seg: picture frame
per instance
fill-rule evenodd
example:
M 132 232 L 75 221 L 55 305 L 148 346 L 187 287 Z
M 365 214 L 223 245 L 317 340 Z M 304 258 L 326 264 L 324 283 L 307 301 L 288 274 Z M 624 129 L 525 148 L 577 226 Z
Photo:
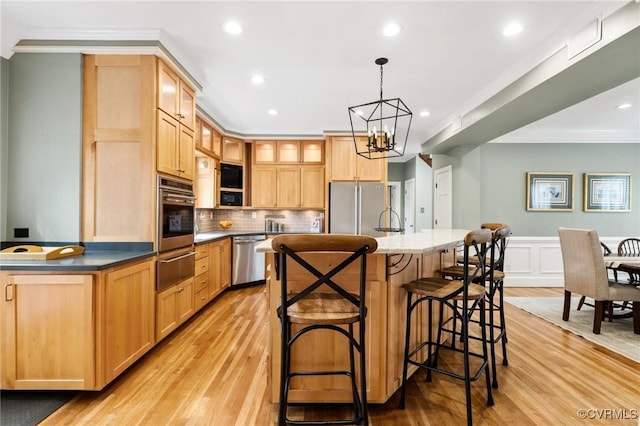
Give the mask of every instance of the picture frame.
M 570 172 L 527 172 L 526 177 L 526 211 L 573 211 L 574 191 L 574 175 Z
M 630 173 L 584 173 L 584 205 L 583 207 L 585 212 L 631 212 L 631 188 L 632 182 Z

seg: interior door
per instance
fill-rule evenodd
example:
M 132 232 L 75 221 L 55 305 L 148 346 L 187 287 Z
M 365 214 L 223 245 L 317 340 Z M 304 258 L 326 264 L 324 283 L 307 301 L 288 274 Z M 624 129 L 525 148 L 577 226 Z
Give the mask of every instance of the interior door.
M 415 177 L 404 182 L 405 189 L 404 192 L 404 223 L 405 233 L 415 233 Z
M 434 171 L 434 229 L 452 229 L 452 168 L 450 165 Z

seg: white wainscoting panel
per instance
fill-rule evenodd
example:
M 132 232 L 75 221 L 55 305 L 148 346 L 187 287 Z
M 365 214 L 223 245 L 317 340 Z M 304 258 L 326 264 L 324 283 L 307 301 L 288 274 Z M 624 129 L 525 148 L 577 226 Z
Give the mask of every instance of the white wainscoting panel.
M 505 286 L 518 287 L 563 287 L 563 269 L 561 251 L 558 237 L 534 237 L 512 236 L 509 240 L 505 260 Z M 600 238 L 614 253 L 621 238 Z

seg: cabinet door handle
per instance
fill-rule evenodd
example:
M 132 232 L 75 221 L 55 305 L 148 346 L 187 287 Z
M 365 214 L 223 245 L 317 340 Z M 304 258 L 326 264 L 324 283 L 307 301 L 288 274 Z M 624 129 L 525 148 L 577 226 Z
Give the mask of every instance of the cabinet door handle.
M 13 284 L 11 283 L 5 285 L 5 301 L 12 301 L 13 299 Z

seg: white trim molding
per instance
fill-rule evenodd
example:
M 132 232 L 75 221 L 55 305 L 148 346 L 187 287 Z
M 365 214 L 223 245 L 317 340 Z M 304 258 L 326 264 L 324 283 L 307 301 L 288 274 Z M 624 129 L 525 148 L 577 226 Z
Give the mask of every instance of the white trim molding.
M 505 259 L 505 286 L 512 287 L 564 287 L 562 257 L 558 237 L 523 237 L 519 236 L 509 238 Z M 614 252 L 621 238 L 599 238 Z

